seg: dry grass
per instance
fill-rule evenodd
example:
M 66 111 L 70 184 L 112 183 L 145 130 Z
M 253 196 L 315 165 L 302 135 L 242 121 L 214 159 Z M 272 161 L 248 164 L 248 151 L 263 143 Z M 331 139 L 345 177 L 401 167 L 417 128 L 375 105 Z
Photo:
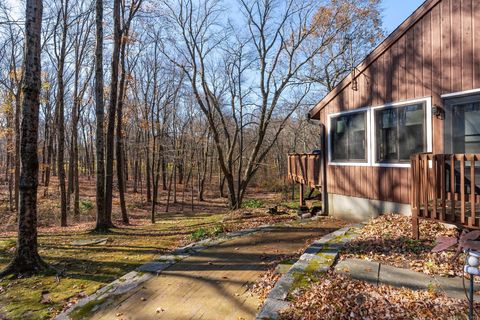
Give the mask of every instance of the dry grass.
M 207 193 L 207 201 L 201 203 L 194 199 L 194 211 L 191 211 L 190 198 L 182 205 L 182 186 L 178 187 L 177 204 L 171 204 L 169 212 L 165 212 L 166 191 L 162 191 L 156 215 L 158 222 L 153 225 L 149 222 L 150 206 L 146 201 L 145 194 L 127 193 L 127 203 L 131 224 L 127 226 L 120 223 L 118 199 L 114 198 L 113 215 L 117 227 L 107 234 L 97 234 L 90 232 L 94 225 L 94 181 L 82 180 L 80 199 L 84 202 L 81 218 L 77 221 L 69 220 L 70 226 L 65 228 L 58 227 L 59 217 L 58 193 L 54 184 L 50 189 L 49 196 L 43 197 L 43 189 L 39 189 L 39 252 L 49 264 L 59 270 L 58 274 L 44 274 L 28 278 L 4 279 L 0 281 L 0 319 L 48 319 L 56 315 L 69 304 L 82 297 L 90 294 L 115 279 L 162 254 L 193 241 L 192 236 L 198 229 L 230 231 L 286 220 L 291 220 L 294 216 L 287 214 L 272 216 L 267 214 L 266 209 L 262 208 L 231 213 L 226 208 L 224 199 L 216 197 L 212 190 Z M 0 268 L 5 267 L 10 260 L 15 249 L 16 228 L 14 215 L 8 211 L 4 200 L 0 209 L 0 219 L 7 222 L 0 225 Z M 75 246 L 71 242 L 78 240 L 91 240 L 99 238 L 108 238 L 108 242 L 103 245 Z M 256 193 L 255 196 L 263 199 L 266 205 L 276 200 L 276 195 Z M 0 197 L 5 200 L 5 189 Z

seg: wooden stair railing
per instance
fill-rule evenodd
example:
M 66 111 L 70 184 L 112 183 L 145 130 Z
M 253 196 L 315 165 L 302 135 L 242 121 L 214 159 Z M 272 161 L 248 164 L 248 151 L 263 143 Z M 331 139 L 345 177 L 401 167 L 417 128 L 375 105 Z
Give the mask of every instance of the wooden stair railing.
M 454 224 L 460 227 L 472 229 L 480 229 L 480 154 L 438 154 L 424 153 L 411 156 L 411 192 L 412 226 L 413 237 L 418 239 L 419 235 L 418 219 L 427 219 Z
M 305 154 L 288 154 L 288 179 L 294 182 L 300 184 L 300 205 L 301 207 L 305 205 L 304 189 L 306 185 L 311 188 L 309 198 L 313 192 L 314 189 L 322 189 L 323 174 L 322 159 L 321 151 L 317 153 Z

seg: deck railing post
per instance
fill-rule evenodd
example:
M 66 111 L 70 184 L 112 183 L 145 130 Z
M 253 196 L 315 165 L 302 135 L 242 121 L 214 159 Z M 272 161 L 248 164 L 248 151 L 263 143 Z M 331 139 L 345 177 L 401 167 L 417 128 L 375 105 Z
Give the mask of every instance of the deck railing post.
M 299 195 L 300 203 L 300 207 L 304 207 L 305 206 L 304 193 L 304 186 L 305 186 L 302 182 L 300 185 Z
M 419 192 L 420 182 L 418 174 L 419 174 L 419 167 L 420 155 L 413 155 L 411 158 L 411 181 L 412 185 L 411 192 L 411 199 L 412 221 L 412 238 L 419 239 L 419 222 L 418 218 L 419 206 Z

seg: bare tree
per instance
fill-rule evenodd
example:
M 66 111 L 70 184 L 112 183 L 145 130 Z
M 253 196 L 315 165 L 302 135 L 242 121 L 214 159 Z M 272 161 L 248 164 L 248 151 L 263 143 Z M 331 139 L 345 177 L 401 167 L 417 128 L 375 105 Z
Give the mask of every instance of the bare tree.
M 65 137 L 65 118 L 64 114 L 65 110 L 65 89 L 64 74 L 67 45 L 68 20 L 69 0 L 61 0 L 60 7 L 58 13 L 58 22 L 62 21 L 60 47 L 57 51 L 56 41 L 54 41 L 55 47 L 55 54 L 58 62 L 57 69 L 57 95 L 56 99 L 57 119 L 57 166 L 60 189 L 61 226 L 67 226 L 67 215 L 68 211 L 67 204 L 67 194 L 65 182 L 66 178 L 64 159 Z
M 105 207 L 106 203 L 105 192 L 105 183 L 106 179 L 105 174 L 105 161 L 104 150 L 105 146 L 104 141 L 104 103 L 103 88 L 104 84 L 103 75 L 103 0 L 96 0 L 96 17 L 95 21 L 96 27 L 95 65 L 95 87 L 96 133 L 96 206 L 97 210 L 96 219 L 96 225 L 95 230 L 102 232 L 106 231 L 114 225 L 111 220 L 111 216 L 107 215 Z
M 122 11 L 122 21 L 120 47 L 120 77 L 119 90 L 117 100 L 117 124 L 116 147 L 117 169 L 117 176 L 120 202 L 123 224 L 129 224 L 129 220 L 126 207 L 125 198 L 125 191 L 124 170 L 125 170 L 123 153 L 124 149 L 122 128 L 123 114 L 123 108 L 126 91 L 126 78 L 127 74 L 126 65 L 126 52 L 129 39 L 129 34 L 132 21 L 141 6 L 142 0 L 132 0 L 130 4 L 127 17 L 125 14 L 125 7 Z
M 179 0 L 178 7 L 167 1 L 169 23 L 181 35 L 169 41 L 170 47 L 165 50 L 165 55 L 187 74 L 198 105 L 208 122 L 218 157 L 219 165 L 226 181 L 230 208 L 239 208 L 249 184 L 278 138 L 288 120 L 297 108 L 305 102 L 311 87 L 308 83 L 298 81 L 313 59 L 324 52 L 342 30 L 348 26 L 348 21 L 343 24 L 335 20 L 337 7 L 333 7 L 334 12 L 325 23 L 327 27 L 321 36 L 317 36 L 315 46 L 310 41 L 316 33 L 311 23 L 316 7 L 313 2 L 292 0 L 285 1 L 267 0 L 239 0 L 239 7 L 244 17 L 244 24 L 238 27 L 232 26 L 230 30 L 221 27 L 222 8 L 214 1 Z M 254 134 L 249 146 L 245 145 L 244 134 L 246 130 Z M 248 30 L 248 36 L 241 38 L 239 28 Z M 221 64 L 213 59 L 220 55 L 225 56 Z
M 21 157 L 20 186 L 17 247 L 12 262 L 0 273 L 0 277 L 10 274 L 36 273 L 46 269 L 47 265 L 40 257 L 38 253 L 37 234 L 37 193 L 39 164 L 37 152 L 38 140 L 39 114 L 41 82 L 41 61 L 40 57 L 41 49 L 42 0 L 27 0 L 26 9 L 26 31 L 24 65 L 24 80 L 22 88 L 23 101 L 22 106 L 21 139 L 20 153 Z

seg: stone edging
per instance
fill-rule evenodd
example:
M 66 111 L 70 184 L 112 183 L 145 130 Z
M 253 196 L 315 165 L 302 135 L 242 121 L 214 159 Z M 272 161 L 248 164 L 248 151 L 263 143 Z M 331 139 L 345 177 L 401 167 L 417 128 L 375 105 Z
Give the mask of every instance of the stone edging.
M 128 273 L 109 284 L 101 288 L 91 295 L 80 300 L 74 305 L 70 307 L 54 318 L 57 320 L 67 320 L 71 319 L 70 314 L 76 310 L 83 307 L 90 310 L 84 310 L 88 313 L 94 312 L 107 305 L 112 302 L 114 297 L 121 295 L 139 286 L 146 281 L 156 276 L 169 267 L 181 261 L 194 254 L 202 251 L 212 246 L 220 244 L 233 238 L 245 236 L 254 233 L 262 231 L 267 231 L 273 225 L 263 225 L 256 228 L 251 228 L 228 233 L 221 237 L 213 239 L 209 238 L 178 248 L 170 254 L 157 257 L 155 261 L 147 263 Z
M 298 260 L 277 282 L 267 297 L 262 307 L 256 317 L 257 320 L 278 319 L 280 312 L 288 308 L 291 304 L 287 300 L 288 295 L 293 286 L 295 281 L 302 275 L 308 272 L 320 273 L 327 272 L 335 262 L 338 257 L 340 251 L 345 244 L 357 236 L 359 229 L 364 226 L 361 224 L 356 224 L 338 230 L 329 234 L 315 241 L 309 246 Z

